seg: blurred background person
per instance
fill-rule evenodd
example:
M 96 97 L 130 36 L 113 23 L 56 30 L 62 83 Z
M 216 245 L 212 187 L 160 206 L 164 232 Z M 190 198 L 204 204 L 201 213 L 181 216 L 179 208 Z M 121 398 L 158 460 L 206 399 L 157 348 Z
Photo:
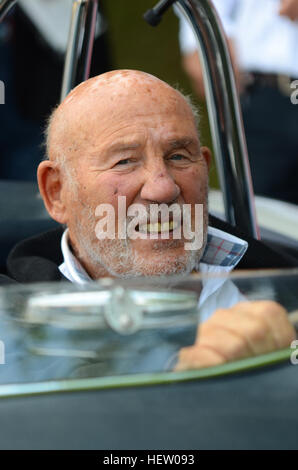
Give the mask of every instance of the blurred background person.
M 298 204 L 298 134 L 297 130 L 298 120 L 298 107 L 291 102 L 291 95 L 294 91 L 290 85 L 298 76 L 298 0 L 212 0 L 222 21 L 227 36 L 237 83 L 240 94 L 254 189 L 257 194 Z M 191 80 L 194 89 L 200 98 L 204 96 L 203 74 L 196 49 L 196 42 L 192 31 L 185 19 L 180 16 L 180 29 L 179 36 L 184 68 Z
M 5 83 L 5 104 L 0 107 L 0 179 L 36 181 L 36 171 L 38 164 L 43 157 L 43 130 L 45 126 L 45 121 L 54 106 L 59 103 L 65 55 L 69 30 L 73 0 L 19 0 L 18 4 L 13 10 L 8 19 L 0 25 L 0 79 Z M 101 11 L 98 20 L 96 38 L 94 45 L 91 72 L 91 76 L 105 72 L 111 68 L 110 54 L 107 39 L 106 24 Z

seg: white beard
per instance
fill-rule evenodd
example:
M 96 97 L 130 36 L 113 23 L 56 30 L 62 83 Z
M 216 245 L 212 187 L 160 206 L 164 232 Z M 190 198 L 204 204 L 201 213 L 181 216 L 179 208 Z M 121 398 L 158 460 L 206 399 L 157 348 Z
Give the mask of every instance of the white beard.
M 96 274 L 95 278 L 106 276 L 107 271 L 111 277 L 126 279 L 144 276 L 162 276 L 187 275 L 191 273 L 194 269 L 198 269 L 199 262 L 205 247 L 206 241 L 207 221 L 205 216 L 204 229 L 204 243 L 201 249 L 195 250 L 184 250 L 184 253 L 174 258 L 172 252 L 170 257 L 167 256 L 167 250 L 172 249 L 180 243 L 181 245 L 181 240 L 165 240 L 153 242 L 152 249 L 156 252 L 160 252 L 160 256 L 152 259 L 144 258 L 141 253 L 134 249 L 130 238 L 122 239 L 99 239 L 95 237 L 95 231 L 94 214 L 90 208 L 83 207 L 82 211 L 83 219 L 88 223 L 83 226 L 79 220 L 76 220 L 75 235 L 79 245 L 77 248 L 77 254 L 83 265 L 85 260 L 88 260 L 89 266 L 92 265 L 93 270 Z M 90 234 L 94 234 L 91 239 Z

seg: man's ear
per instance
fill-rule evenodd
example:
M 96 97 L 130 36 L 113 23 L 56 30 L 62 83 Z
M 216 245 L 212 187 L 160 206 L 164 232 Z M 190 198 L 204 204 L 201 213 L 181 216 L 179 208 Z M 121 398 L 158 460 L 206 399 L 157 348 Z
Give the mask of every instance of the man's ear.
M 204 146 L 200 149 L 201 154 L 205 160 L 208 168 L 208 172 L 210 169 L 211 162 L 212 156 L 212 154 L 209 148 Z
M 44 202 L 46 208 L 49 213 L 53 219 L 62 224 L 66 224 L 66 210 L 62 196 L 62 187 L 63 181 L 60 168 L 55 162 L 49 160 L 45 160 L 40 163 L 38 169 L 37 174 L 39 189 Z

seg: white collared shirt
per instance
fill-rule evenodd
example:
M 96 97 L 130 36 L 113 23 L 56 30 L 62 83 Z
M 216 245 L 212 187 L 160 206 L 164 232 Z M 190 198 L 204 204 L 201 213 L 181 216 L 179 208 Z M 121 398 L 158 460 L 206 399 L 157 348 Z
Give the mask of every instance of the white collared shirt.
M 199 265 L 199 271 L 203 273 L 227 273 L 231 272 L 241 259 L 247 250 L 248 244 L 246 241 L 220 230 L 209 226 L 206 247 L 203 256 Z M 236 303 L 245 299 L 234 284 L 234 283 L 224 277 L 203 280 L 203 286 L 199 301 L 200 320 L 205 321 L 218 308 L 228 308 Z M 83 284 L 92 281 L 87 272 L 73 254 L 68 243 L 68 229 L 66 229 L 62 235 L 61 246 L 64 261 L 59 267 L 60 272 L 71 282 L 79 284 Z
M 214 5 L 218 12 L 226 33 L 235 43 L 238 61 L 242 70 L 249 72 L 252 71 L 266 73 L 274 73 L 288 75 L 298 79 L 298 22 L 279 15 L 281 0 L 213 0 Z M 182 18 L 179 11 L 180 23 L 180 30 L 179 37 L 181 50 L 184 54 L 196 51 L 196 40 L 191 28 L 186 20 Z
M 66 51 L 73 8 L 73 0 L 19 0 L 20 6 L 35 26 L 42 36 L 53 49 L 62 54 Z M 99 13 L 97 24 L 96 35 L 103 32 L 104 28 L 102 17 Z

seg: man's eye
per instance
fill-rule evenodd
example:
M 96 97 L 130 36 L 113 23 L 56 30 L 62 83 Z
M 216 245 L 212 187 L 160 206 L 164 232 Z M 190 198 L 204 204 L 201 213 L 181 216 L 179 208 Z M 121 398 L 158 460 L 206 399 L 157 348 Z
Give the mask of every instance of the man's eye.
M 125 165 L 129 163 L 132 163 L 132 160 L 128 158 L 129 159 L 124 159 L 117 162 L 116 165 Z
M 181 161 L 187 158 L 187 157 L 181 154 L 173 154 L 170 158 L 175 161 Z

